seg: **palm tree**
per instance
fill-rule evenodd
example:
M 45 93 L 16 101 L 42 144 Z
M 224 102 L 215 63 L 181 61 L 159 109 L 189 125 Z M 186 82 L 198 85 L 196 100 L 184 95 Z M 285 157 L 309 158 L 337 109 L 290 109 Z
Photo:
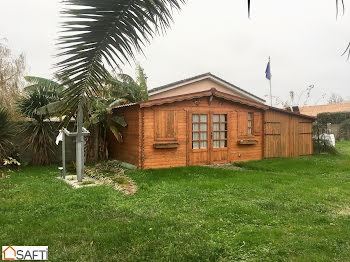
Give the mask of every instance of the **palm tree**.
M 101 92 L 101 96 L 95 98 L 88 102 L 89 104 L 89 112 L 85 115 L 89 115 L 89 120 L 85 122 L 85 126 L 88 127 L 93 134 L 93 136 L 88 139 L 88 146 L 85 151 L 87 154 L 85 159 L 94 160 L 103 160 L 107 159 L 109 155 L 107 143 L 107 132 L 109 131 L 115 138 L 118 142 L 122 142 L 123 138 L 122 134 L 119 130 L 120 126 L 124 127 L 128 125 L 122 117 L 115 115 L 111 115 L 111 113 L 113 106 L 148 100 L 147 77 L 142 67 L 139 64 L 136 69 L 136 81 L 131 76 L 122 73 L 118 74 L 114 77 L 111 75 L 106 79 Z
M 116 115 L 110 116 L 111 111 L 113 106 L 128 103 L 143 101 L 148 99 L 148 94 L 146 80 L 146 76 L 142 67 L 139 64 L 136 69 L 136 80 L 126 74 L 119 74 L 114 78 L 111 74 L 103 86 L 100 96 L 87 101 L 88 106 L 84 108 L 84 114 L 89 118 L 85 122 L 85 126 L 91 129 L 92 134 L 88 139 L 88 145 L 85 149 L 86 155 L 86 159 L 96 161 L 108 158 L 107 131 L 114 135 L 117 141 L 122 142 L 122 135 L 119 131 L 119 126 L 125 127 L 127 124 L 123 118 Z M 31 84 L 25 88 L 25 92 L 34 93 L 38 90 L 44 90 L 55 94 L 56 99 L 52 99 L 50 103 L 44 103 L 44 106 L 36 109 L 35 113 L 36 117 L 50 116 L 59 115 L 59 108 L 64 98 L 63 92 L 66 88 L 62 83 L 52 80 L 44 78 L 32 76 L 26 76 L 25 79 Z
M 68 81 L 71 85 L 66 91 L 66 97 L 64 105 L 65 109 L 70 109 L 71 114 L 77 112 L 78 104 L 95 96 L 100 95 L 102 83 L 108 78 L 109 74 L 103 62 L 104 60 L 109 67 L 114 67 L 134 59 L 135 52 L 141 51 L 143 46 L 156 34 L 163 32 L 169 26 L 172 19 L 172 9 L 180 9 L 180 4 L 184 0 L 124 0 L 120 1 L 110 0 L 102 0 L 98 1 L 90 0 L 69 0 L 65 1 L 69 7 L 62 12 L 68 19 L 63 25 L 65 34 L 60 37 L 59 46 L 62 50 L 58 56 L 65 58 L 57 64 L 59 78 L 69 79 Z
M 135 80 L 129 75 L 121 73 L 116 75 L 116 77 L 111 77 L 108 79 L 106 81 L 108 89 L 113 97 L 119 97 L 123 101 L 116 100 L 113 104 L 132 103 L 148 100 L 148 96 L 147 77 L 145 73 L 143 68 L 139 65 L 137 65 L 136 70 L 136 78 Z
M 59 96 L 55 89 L 49 89 L 41 86 L 31 87 L 26 92 L 26 94 L 19 99 L 17 103 L 19 113 L 28 120 L 21 123 L 21 128 L 26 138 L 24 141 L 25 148 L 29 148 L 32 153 L 31 165 L 47 165 L 51 164 L 51 157 L 54 152 L 55 147 L 54 143 L 55 131 L 54 125 L 49 120 L 51 114 L 38 114 L 37 109 L 58 100 Z
M 169 27 L 172 20 L 172 10 L 180 10 L 180 5 L 185 0 L 122 0 L 118 1 L 112 0 L 66 0 L 67 8 L 63 12 L 66 20 L 63 24 L 63 34 L 59 39 L 59 45 L 61 52 L 57 55 L 63 59 L 57 64 L 59 78 L 68 79 L 69 87 L 65 92 L 65 97 L 62 106 L 69 119 L 77 112 L 78 135 L 77 140 L 77 172 L 78 180 L 81 180 L 81 175 L 84 171 L 82 162 L 83 146 L 82 128 L 83 124 L 83 109 L 85 101 L 100 95 L 102 84 L 109 74 L 103 62 L 112 68 L 135 58 L 135 52 L 141 52 L 143 46 L 156 34 L 162 33 Z

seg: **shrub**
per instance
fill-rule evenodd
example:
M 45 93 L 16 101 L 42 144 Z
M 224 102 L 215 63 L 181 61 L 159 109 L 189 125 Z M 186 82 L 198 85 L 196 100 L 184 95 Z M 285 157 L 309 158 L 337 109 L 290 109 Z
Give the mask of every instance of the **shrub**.
M 21 97 L 17 103 L 19 112 L 23 116 L 30 119 L 21 124 L 21 129 L 25 136 L 24 146 L 32 152 L 32 156 L 30 164 L 35 165 L 43 166 L 51 164 L 51 156 L 53 155 L 55 148 L 55 142 L 54 140 L 56 136 L 55 132 L 56 128 L 54 126 L 49 120 L 49 114 L 37 114 L 37 109 L 57 100 L 57 94 L 54 92 L 40 87 L 27 93 L 25 96 Z
M 350 119 L 350 112 L 339 112 L 335 113 L 322 113 L 317 115 L 318 121 L 319 123 L 324 124 L 330 123 L 335 124 L 339 124 L 348 119 Z
M 350 140 L 350 119 L 348 119 L 344 121 L 340 124 L 339 131 L 339 137 L 341 137 L 341 138 L 346 140 Z
M 337 150 L 336 148 L 331 145 L 330 144 L 328 140 L 315 138 L 313 140 L 313 151 L 315 155 L 325 153 L 334 155 L 338 155 L 340 154 Z
M 16 132 L 16 127 L 15 123 L 11 121 L 11 117 L 10 114 L 6 108 L 0 107 L 0 158 L 1 160 L 9 156 L 12 152 L 14 148 L 14 146 L 11 140 L 15 136 Z

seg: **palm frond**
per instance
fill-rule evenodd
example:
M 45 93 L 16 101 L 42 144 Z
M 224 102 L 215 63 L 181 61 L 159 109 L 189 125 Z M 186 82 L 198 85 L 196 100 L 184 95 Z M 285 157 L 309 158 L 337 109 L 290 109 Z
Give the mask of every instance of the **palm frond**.
M 59 83 L 52 80 L 40 77 L 32 76 L 26 76 L 24 77 L 27 82 L 31 83 L 31 85 L 24 88 L 26 89 L 23 90 L 30 92 L 34 91 L 40 87 L 44 88 L 50 91 L 55 91 L 59 93 L 63 91 L 64 90 L 64 86 Z
M 347 60 L 349 60 L 350 56 L 350 41 L 347 47 L 343 53 L 342 55 L 343 57 L 346 53 L 347 55 Z
M 127 124 L 124 118 L 120 116 L 116 115 L 113 115 L 111 118 L 111 119 L 113 122 L 122 126 L 125 127 L 127 126 Z
M 251 4 L 250 0 L 248 0 L 248 16 L 250 19 L 250 16 Z
M 109 125 L 109 128 L 110 130 L 113 134 L 117 141 L 121 143 L 122 142 L 123 142 L 122 134 L 119 131 L 116 126 L 112 125 Z
M 62 101 L 56 101 L 51 103 L 50 103 L 37 109 L 36 109 L 35 113 L 39 115 L 43 115 L 48 114 L 52 115 L 57 114 L 59 113 L 59 109 L 60 109 L 62 105 Z
M 135 52 L 142 52 L 142 47 L 155 35 L 163 32 L 169 27 L 172 20 L 172 10 L 180 9 L 180 4 L 186 0 L 122 0 L 118 1 L 112 0 L 65 0 L 68 7 L 62 12 L 67 21 L 63 23 L 63 34 L 59 39 L 59 46 L 62 50 L 57 56 L 64 58 L 57 64 L 59 77 L 69 79 L 69 83 L 70 87 L 65 91 L 66 97 L 65 105 L 66 109 L 72 113 L 76 112 L 77 105 L 81 97 L 90 98 L 98 95 L 104 79 L 108 78 L 109 74 L 103 64 L 105 60 L 110 67 L 132 61 L 135 56 Z
M 338 18 L 339 10 L 339 0 L 336 0 L 336 18 Z M 343 12 L 343 16 L 345 13 L 345 5 L 344 0 L 341 0 L 341 4 Z
M 137 84 L 132 77 L 127 74 L 118 74 L 118 78 L 120 78 L 122 82 L 129 84 L 135 85 Z

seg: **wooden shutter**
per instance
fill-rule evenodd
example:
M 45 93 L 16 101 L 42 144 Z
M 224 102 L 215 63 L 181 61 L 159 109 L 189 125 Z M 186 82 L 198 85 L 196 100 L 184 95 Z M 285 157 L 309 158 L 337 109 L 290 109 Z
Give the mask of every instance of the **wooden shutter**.
M 255 112 L 254 115 L 253 127 L 254 129 L 254 135 L 261 135 L 262 127 L 262 116 L 260 112 Z
M 175 140 L 176 138 L 176 111 L 172 111 L 168 110 L 170 111 L 155 111 L 155 139 L 158 140 Z
M 246 112 L 238 112 L 238 119 L 237 123 L 238 127 L 238 136 L 246 136 L 248 133 L 248 113 Z

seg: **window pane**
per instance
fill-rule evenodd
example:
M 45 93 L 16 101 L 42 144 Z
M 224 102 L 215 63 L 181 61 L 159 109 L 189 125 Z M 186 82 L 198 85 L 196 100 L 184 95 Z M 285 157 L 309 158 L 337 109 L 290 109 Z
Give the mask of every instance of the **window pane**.
M 207 115 L 206 114 L 202 114 L 201 116 L 200 114 L 200 122 L 207 122 Z
M 192 117 L 192 122 L 199 122 L 199 115 L 197 114 L 193 114 Z
M 200 130 L 203 131 L 207 131 L 207 124 L 205 124 L 201 123 L 200 126 Z
M 251 135 L 252 134 L 252 130 L 251 127 L 248 127 L 248 134 Z
M 220 132 L 216 132 L 218 131 L 214 132 L 213 133 L 213 139 L 215 140 L 220 139 Z
M 213 116 L 213 122 L 219 122 L 219 116 L 221 115 L 215 114 Z
M 195 131 L 199 131 L 199 124 L 192 124 L 192 130 Z
M 199 149 L 199 142 L 198 141 L 196 142 L 191 143 L 193 144 L 192 148 L 195 149 Z
M 214 123 L 213 126 L 213 130 L 215 131 L 219 131 L 219 126 L 220 128 L 219 123 Z
M 202 149 L 206 149 L 207 147 L 207 141 L 201 141 L 200 144 L 200 148 Z
M 214 141 L 213 144 L 214 149 L 215 148 L 219 148 L 220 146 L 220 141 Z
M 227 141 L 225 140 L 221 140 L 220 143 L 220 147 L 223 148 L 227 147 Z
M 252 113 L 248 113 L 248 120 L 251 120 L 252 118 Z
M 227 130 L 227 124 L 225 123 L 221 123 L 221 131 Z
M 226 139 L 227 137 L 227 132 L 221 132 L 221 137 L 219 138 L 223 139 Z
M 193 135 L 193 140 L 199 140 L 199 133 L 198 132 L 194 132 Z
M 251 127 L 251 121 L 249 119 L 248 123 L 248 127 Z
M 221 122 L 226 122 L 227 118 L 227 115 L 226 114 L 222 114 L 221 116 L 220 114 Z
M 200 139 L 203 140 L 207 140 L 207 132 L 201 132 Z

